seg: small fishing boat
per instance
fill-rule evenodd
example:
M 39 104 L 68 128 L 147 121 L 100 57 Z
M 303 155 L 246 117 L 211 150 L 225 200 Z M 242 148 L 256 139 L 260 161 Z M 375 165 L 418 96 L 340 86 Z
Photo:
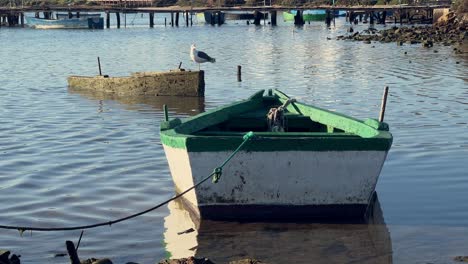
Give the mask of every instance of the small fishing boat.
M 49 19 L 42 18 L 26 17 L 26 22 L 28 26 L 33 28 L 40 29 L 104 29 L 104 19 L 100 17 L 89 17 L 71 18 Z
M 182 199 L 193 212 L 202 218 L 217 220 L 248 220 L 321 219 L 336 218 L 345 219 L 363 216 L 373 195 L 380 172 L 392 143 L 392 137 L 387 124 L 373 119 L 360 120 L 316 107 L 297 102 L 276 89 L 264 95 L 264 91 L 260 91 L 246 100 L 238 102 L 203 113 L 182 121 L 178 119 L 168 120 L 161 124 L 161 139 L 175 186 L 176 192 L 180 193 L 204 179 L 224 162 L 232 153 L 236 153 L 222 170 L 222 175 L 215 173 L 217 183 L 205 183 L 184 195 Z M 248 141 L 242 149 L 236 150 L 244 140 L 246 131 L 252 131 L 255 138 Z
M 303 20 L 307 22 L 308 21 L 324 21 L 326 18 L 326 10 L 305 10 L 303 13 Z M 294 17 L 296 16 L 297 12 L 296 10 L 293 10 L 289 11 L 283 12 L 283 17 L 284 21 L 294 21 Z

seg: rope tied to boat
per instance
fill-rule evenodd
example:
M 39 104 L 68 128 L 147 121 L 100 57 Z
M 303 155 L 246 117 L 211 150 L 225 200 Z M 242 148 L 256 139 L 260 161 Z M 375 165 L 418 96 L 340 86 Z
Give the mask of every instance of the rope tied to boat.
M 284 104 L 278 107 L 274 108 L 270 108 L 270 109 L 267 115 L 268 125 L 268 127 L 269 131 L 274 132 L 284 132 L 285 130 L 285 124 L 284 111 L 289 104 L 296 102 L 296 99 L 291 98 L 284 102 Z
M 255 134 L 251 131 L 250 131 L 243 136 L 243 141 L 231 155 L 224 161 L 222 165 L 214 169 L 213 174 L 212 172 L 213 177 L 212 182 L 217 184 L 221 177 L 223 168 L 242 148 L 248 141 L 254 138 L 255 138 Z
M 172 201 L 177 199 L 181 197 L 190 191 L 201 185 L 213 176 L 213 182 L 216 183 L 218 182 L 220 178 L 222 173 L 222 169 L 242 148 L 247 142 L 255 137 L 254 132 L 247 132 L 243 137 L 243 141 L 225 161 L 211 173 L 200 181 L 191 187 L 180 193 L 166 200 L 151 208 L 145 210 L 125 217 L 110 221 L 87 225 L 80 226 L 62 227 L 43 227 L 21 226 L 0 225 L 0 229 L 9 229 L 18 230 L 21 236 L 26 230 L 35 231 L 63 231 L 82 230 L 94 228 L 102 226 L 110 226 L 117 223 L 121 222 L 143 215 L 159 208 L 167 204 Z

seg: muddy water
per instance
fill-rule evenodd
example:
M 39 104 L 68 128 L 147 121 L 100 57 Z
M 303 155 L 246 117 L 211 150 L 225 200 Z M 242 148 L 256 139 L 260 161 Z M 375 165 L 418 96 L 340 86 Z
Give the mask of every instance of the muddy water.
M 152 263 L 164 257 L 196 254 L 223 262 L 249 256 L 267 260 L 272 264 L 289 258 L 298 263 L 393 263 L 450 263 L 453 256 L 468 255 L 468 206 L 466 195 L 468 184 L 468 59 L 453 53 L 452 48 L 439 46 L 429 49 L 409 45 L 398 47 L 394 44 L 369 44 L 330 40 L 346 31 L 344 19 L 336 20 L 336 27 L 328 30 L 320 21 L 297 29 L 285 22 L 274 28 L 267 25 L 258 27 L 233 22 L 219 28 L 197 24 L 191 28 L 162 27 L 163 17 L 157 17 L 157 25 L 153 30 L 146 27 L 147 18 L 127 14 L 127 28 L 96 31 L 0 29 L 0 92 L 0 224 L 54 227 L 87 224 L 115 219 L 150 207 L 173 195 L 173 187 L 158 134 L 163 104 L 168 104 L 171 117 L 186 117 L 248 96 L 260 89 L 278 88 L 300 100 L 361 118 L 377 117 L 383 86 L 391 86 L 386 118 L 395 139 L 377 186 L 379 201 L 379 221 L 375 225 L 271 224 L 202 223 L 200 229 L 187 234 L 176 235 L 195 224 L 172 204 L 142 217 L 112 226 L 86 231 L 80 247 L 81 257 L 111 257 L 117 264 L 129 261 Z M 189 60 L 188 52 L 191 42 L 217 59 L 216 64 L 202 64 L 206 74 L 206 97 L 202 99 L 161 97 L 157 98 L 122 98 L 70 90 L 66 87 L 66 77 L 72 74 L 97 75 L 96 57 L 100 56 L 104 73 L 113 76 L 137 71 L 168 70 L 182 62 L 185 68 L 197 68 Z M 32 233 L 0 229 L 0 246 L 22 255 L 24 263 L 67 263 L 67 258 L 53 256 L 65 252 L 65 240 L 77 240 L 80 232 Z M 242 65 L 244 82 L 237 82 L 237 65 Z M 363 30 L 366 24 L 354 29 Z

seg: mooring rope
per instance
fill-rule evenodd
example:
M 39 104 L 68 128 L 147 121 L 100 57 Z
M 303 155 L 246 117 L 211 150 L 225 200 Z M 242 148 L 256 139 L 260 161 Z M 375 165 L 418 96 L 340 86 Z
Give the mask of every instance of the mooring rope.
M 50 227 L 52 228 L 44 227 L 20 226 L 0 225 L 0 229 L 11 229 L 18 230 L 22 233 L 27 230 L 34 231 L 63 231 L 82 230 L 94 228 L 102 226 L 110 226 L 117 223 L 121 222 L 140 216 L 157 209 L 179 198 L 188 192 L 194 189 L 205 182 L 213 176 L 215 176 L 217 180 L 212 182 L 217 182 L 217 181 L 221 175 L 222 168 L 231 160 L 234 155 L 238 153 L 245 144 L 248 141 L 254 137 L 253 132 L 248 132 L 243 138 L 243 142 L 233 152 L 225 161 L 210 174 L 194 185 L 181 193 L 153 207 L 143 211 L 121 218 L 115 220 L 88 225 L 79 226 L 63 227 Z

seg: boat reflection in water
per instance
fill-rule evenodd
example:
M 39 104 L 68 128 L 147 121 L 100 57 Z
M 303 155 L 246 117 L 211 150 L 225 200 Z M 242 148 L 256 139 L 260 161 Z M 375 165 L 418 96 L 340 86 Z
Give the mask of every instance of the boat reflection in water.
M 179 116 L 192 116 L 205 111 L 205 104 L 204 97 L 194 97 L 172 96 L 147 96 L 143 95 L 139 96 L 123 96 L 112 94 L 81 89 L 71 88 L 69 86 L 68 91 L 72 94 L 78 94 L 91 100 L 99 100 L 99 107 L 103 107 L 104 101 L 109 100 L 114 100 L 122 104 L 127 105 L 129 110 L 142 110 L 141 104 L 148 105 L 158 110 L 163 110 L 163 104 L 168 105 L 170 112 L 177 114 Z
M 392 263 L 392 246 L 389 232 L 385 224 L 382 212 L 376 195 L 365 220 L 360 223 L 345 224 L 291 223 L 253 223 L 219 222 L 196 219 L 184 208 L 182 202 L 174 201 L 168 205 L 170 213 L 165 219 L 165 239 L 166 249 L 172 258 L 182 258 L 192 256 L 200 258 L 205 257 L 216 263 L 226 263 L 230 261 L 248 258 L 258 259 L 265 263 Z

